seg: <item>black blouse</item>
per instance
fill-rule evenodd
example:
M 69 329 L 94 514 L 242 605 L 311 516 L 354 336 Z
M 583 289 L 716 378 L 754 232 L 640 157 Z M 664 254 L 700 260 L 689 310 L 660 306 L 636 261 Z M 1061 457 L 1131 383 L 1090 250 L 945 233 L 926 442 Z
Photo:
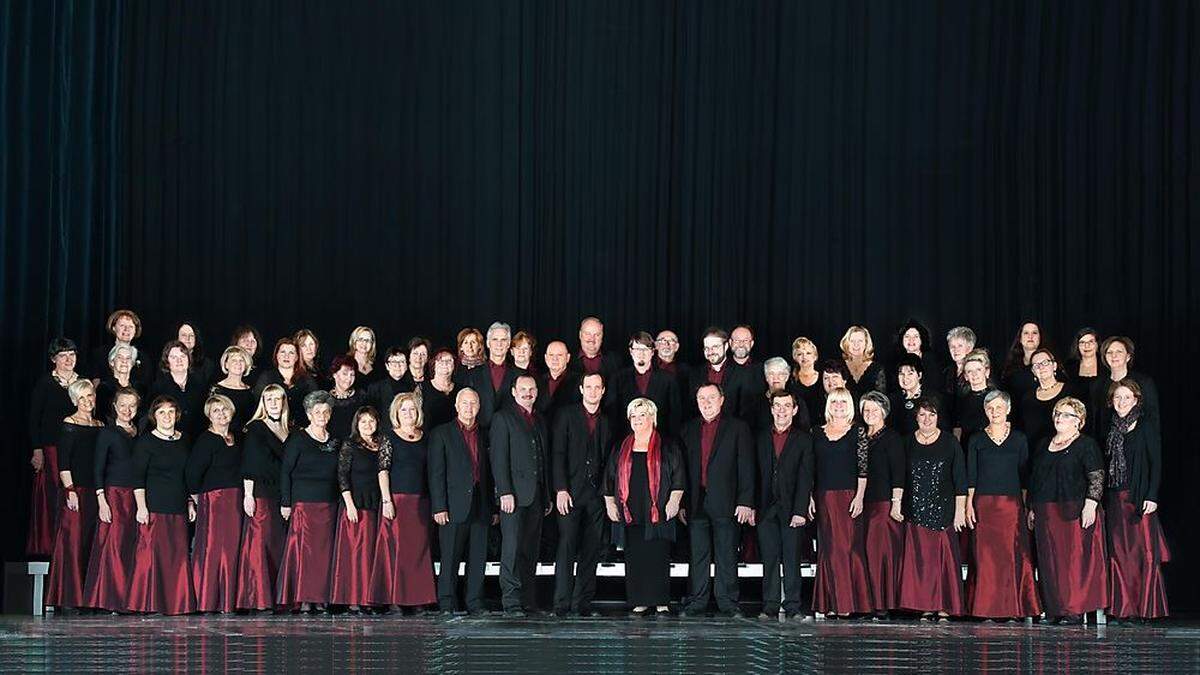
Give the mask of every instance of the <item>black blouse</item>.
M 348 397 L 343 399 L 331 394 L 332 399 L 331 403 L 332 415 L 327 428 L 332 435 L 340 440 L 349 438 L 352 430 L 353 419 L 359 408 L 373 404 L 365 389 L 356 387 Z
M 1051 437 L 1039 442 L 1033 456 L 1029 482 L 1029 501 L 1037 503 L 1062 502 L 1080 502 L 1087 498 L 1097 502 L 1102 499 L 1104 471 L 1099 447 L 1091 437 L 1082 434 L 1067 447 L 1052 453 L 1048 448 Z
M 136 435 L 131 435 L 116 425 L 112 424 L 100 430 L 97 436 L 95 450 L 93 487 L 117 487 L 134 488 L 137 483 L 134 470 L 133 451 Z
M 811 428 L 824 424 L 824 414 L 825 394 L 820 376 L 812 386 L 806 386 L 793 376 L 789 381 L 789 389 L 795 393 L 799 398 L 803 400 L 808 410 Z
M 914 399 L 909 399 L 902 390 L 892 393 L 889 397 L 890 407 L 889 422 L 899 434 L 906 436 L 915 432 L 917 428 L 917 401 L 922 397 L 934 401 L 938 409 L 937 427 L 946 430 L 952 429 L 953 419 L 952 413 L 943 396 L 931 390 L 927 391 L 923 387 L 920 398 Z
M 434 429 L 454 419 L 456 414 L 453 406 L 458 387 L 457 383 L 448 393 L 444 393 L 433 386 L 431 378 L 419 384 L 419 389 L 421 393 L 423 425 L 423 429 Z
M 318 442 L 305 430 L 298 430 L 290 435 L 284 446 L 284 454 L 280 471 L 280 505 L 286 507 L 301 502 L 317 502 L 334 503 L 339 501 L 338 478 L 338 440 L 331 435 L 326 442 Z
M 1044 401 L 1038 398 L 1036 388 L 1026 394 L 1024 398 L 1020 400 L 1016 417 L 1014 421 L 1017 428 L 1022 430 L 1030 441 L 1036 445 L 1039 441 L 1055 433 L 1052 415 L 1054 406 L 1064 398 L 1074 395 L 1067 384 L 1064 384 L 1060 391 L 1055 397 Z M 1089 419 L 1090 424 L 1096 423 Z
M 247 425 L 244 439 L 241 472 L 242 479 L 253 481 L 254 498 L 276 500 L 280 498 L 279 486 L 284 444 L 268 426 L 264 420 L 253 420 Z M 292 434 L 304 433 L 299 431 Z
M 95 451 L 97 438 L 102 426 L 87 426 L 64 422 L 61 426 L 61 431 L 58 443 L 58 454 L 59 472 L 71 471 L 73 485 L 84 488 L 94 488 L 99 486 L 95 482 Z
M 115 411 L 113 407 L 116 392 L 121 386 L 110 373 L 101 378 L 96 390 L 96 405 L 94 416 L 97 420 L 110 421 L 115 420 Z M 146 392 L 145 385 L 135 380 L 131 373 L 129 386 L 138 392 L 141 405 L 146 406 L 149 402 L 146 398 Z
M 134 487 L 145 490 L 147 507 L 150 512 L 166 514 L 184 514 L 187 510 L 188 494 L 185 476 L 185 469 L 189 452 L 187 435 L 172 441 L 162 439 L 148 431 L 138 437 L 134 445 L 133 465 Z
M 177 402 L 179 416 L 174 427 L 181 432 L 193 435 L 206 428 L 207 422 L 203 413 L 204 404 L 208 397 L 209 387 L 196 373 L 190 372 L 185 383 L 185 388 L 181 388 L 168 373 L 160 373 L 149 391 L 148 397 L 151 402 L 158 396 L 169 396 Z M 155 421 L 147 420 L 152 428 Z
M 812 432 L 816 471 L 816 491 L 851 490 L 857 489 L 857 479 L 868 477 L 869 453 L 865 429 L 859 425 L 852 425 L 848 431 L 836 441 L 828 438 L 823 427 L 814 428 Z
M 211 394 L 218 394 L 228 397 L 234 405 L 234 410 L 229 428 L 237 438 L 241 437 L 245 426 L 257 408 L 258 397 L 256 397 L 252 389 L 248 387 L 240 390 L 227 388 L 219 384 L 214 384 L 211 389 Z
M 375 407 L 383 419 L 387 418 L 393 398 L 399 394 L 413 391 L 413 383 L 406 376 L 396 380 L 386 376 L 372 384 L 368 390 L 369 403 Z
M 204 431 L 199 434 L 191 449 L 186 468 L 186 480 L 189 492 L 195 494 L 220 489 L 233 488 L 241 486 L 242 446 L 237 441 L 231 446 L 226 443 L 224 438 L 210 431 Z
M 864 371 L 860 379 L 854 380 L 852 375 L 847 387 L 853 395 L 856 401 L 865 393 L 869 391 L 877 391 L 886 395 L 887 391 L 887 381 L 885 370 L 876 358 Z
M 874 436 L 868 436 L 868 462 L 867 483 L 864 502 L 889 502 L 893 488 L 903 488 L 906 480 L 906 462 L 903 437 L 890 427 L 885 427 Z
M 415 441 L 409 441 L 401 438 L 390 428 L 385 434 L 392 450 L 387 457 L 381 454 L 379 460 L 379 471 L 388 471 L 391 494 L 428 494 L 426 463 L 428 451 L 425 435 Z
M 339 492 L 350 492 L 355 506 L 360 509 L 377 510 L 381 502 L 381 494 L 379 486 L 379 472 L 382 464 L 386 462 L 390 463 L 392 448 L 387 438 L 383 436 L 378 451 L 371 450 L 361 443 L 349 440 L 342 441 L 338 455 L 337 474 Z
M 50 372 L 42 374 L 36 382 L 31 395 L 29 422 L 29 434 L 33 449 L 53 446 L 58 441 L 64 418 L 74 413 L 77 407 L 71 403 L 66 387 L 60 385 Z
M 253 390 L 256 402 L 260 397 L 263 390 L 271 384 L 276 384 L 284 388 L 287 400 L 290 424 L 294 428 L 299 428 L 307 425 L 307 419 L 302 402 L 307 395 L 318 388 L 317 382 L 310 376 L 306 375 L 298 378 L 294 378 L 291 385 L 286 384 L 283 377 L 277 368 L 271 367 L 262 372 L 258 378 Z
M 975 494 L 1018 496 L 1027 484 L 1029 467 L 1029 446 L 1026 435 L 1017 429 L 1011 429 L 1007 438 L 997 445 L 985 431 L 978 431 L 969 438 L 967 452 L 967 474 L 968 486 L 975 489 Z
M 961 447 L 952 434 L 943 431 L 935 441 L 925 446 L 918 442 L 915 435 L 909 436 L 906 443 L 907 465 L 907 486 L 904 494 L 903 509 L 906 518 L 911 522 L 931 530 L 943 530 L 952 525 L 955 511 L 955 500 L 957 496 L 967 496 L 966 468 Z
M 1003 383 L 1005 389 L 1011 396 L 1013 401 L 1021 401 L 1027 393 L 1036 389 L 1037 385 L 1037 380 L 1028 364 L 1019 366 L 1005 378 Z
M 961 429 L 961 438 L 968 439 L 975 433 L 985 428 L 989 423 L 985 413 L 983 403 L 986 395 L 995 388 L 989 386 L 978 392 L 967 389 L 961 390 L 957 395 L 954 406 L 954 427 Z

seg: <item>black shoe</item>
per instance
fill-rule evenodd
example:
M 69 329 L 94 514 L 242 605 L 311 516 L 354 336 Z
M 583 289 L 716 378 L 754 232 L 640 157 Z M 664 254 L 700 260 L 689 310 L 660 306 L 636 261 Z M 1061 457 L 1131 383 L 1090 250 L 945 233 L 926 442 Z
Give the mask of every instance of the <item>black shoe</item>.
M 578 610 L 577 616 L 584 618 L 590 618 L 598 616 L 598 613 L 594 610 L 590 608 Z

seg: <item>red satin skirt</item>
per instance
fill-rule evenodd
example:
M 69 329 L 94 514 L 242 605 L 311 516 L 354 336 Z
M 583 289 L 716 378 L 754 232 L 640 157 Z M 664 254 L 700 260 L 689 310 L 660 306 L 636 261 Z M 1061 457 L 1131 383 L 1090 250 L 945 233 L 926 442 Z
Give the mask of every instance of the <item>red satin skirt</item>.
M 59 504 L 59 466 L 56 446 L 44 446 L 42 471 L 34 473 L 31 492 L 30 516 L 26 547 L 26 553 L 30 556 L 48 557 L 52 555 L 55 544 L 55 530 Z
M 238 586 L 236 608 L 250 610 L 266 610 L 276 606 L 276 581 L 282 558 L 287 526 L 280 513 L 278 500 L 255 498 L 254 517 L 244 517 L 238 566 Z
M 391 494 L 396 516 L 391 521 L 381 517 L 375 549 L 375 560 L 370 580 L 371 602 L 380 605 L 419 606 L 433 604 L 437 601 L 431 554 L 431 516 L 429 499 L 419 494 Z
M 966 587 L 967 601 L 967 614 L 983 618 L 1015 618 L 1041 615 L 1042 610 L 1035 579 L 1030 537 L 1026 521 L 1026 512 L 1019 497 L 999 495 L 975 495 L 974 502 L 977 522 L 971 538 L 972 552 Z
M 815 612 L 840 614 L 862 613 L 871 612 L 870 584 L 867 573 L 866 554 L 866 527 L 864 514 L 855 519 L 850 517 L 849 506 L 855 495 L 855 490 L 818 491 L 816 497 L 818 532 L 818 552 L 814 594 L 812 607 Z
M 871 502 L 864 504 L 864 516 L 866 520 L 866 559 L 872 609 L 877 612 L 898 609 L 900 605 L 900 585 L 905 537 L 904 523 L 893 521 L 890 516 L 891 502 Z
M 1108 536 L 1109 572 L 1109 613 L 1115 617 L 1148 619 L 1166 617 L 1169 613 L 1161 564 L 1170 561 L 1170 554 L 1156 513 L 1141 515 L 1140 505 L 1131 503 L 1128 490 L 1109 491 L 1105 500 L 1105 522 Z
M 84 592 L 85 606 L 112 611 L 126 610 L 137 545 L 138 527 L 136 520 L 136 505 L 132 488 L 108 486 L 105 490 L 106 499 L 112 516 L 111 523 L 97 522 L 95 534 L 88 566 Z
M 1098 509 L 1095 523 L 1088 529 L 1082 528 L 1080 518 L 1082 502 L 1034 503 L 1038 571 L 1045 611 L 1052 618 L 1085 613 L 1105 608 L 1107 604 L 1107 578 L 1103 511 Z
M 78 498 L 78 511 L 69 510 L 65 503 L 67 494 L 61 491 L 63 503 L 61 507 L 44 603 L 55 607 L 76 608 L 86 606 L 85 583 L 88 564 L 92 548 L 97 517 L 98 502 L 94 490 L 90 488 L 81 488 L 75 491 Z
M 133 569 L 127 607 L 128 611 L 170 615 L 190 613 L 196 611 L 188 555 L 188 523 L 186 515 L 154 513 L 150 512 L 148 524 L 139 526 Z
M 302 603 L 328 603 L 330 596 L 334 541 L 338 514 L 337 505 L 330 502 L 300 502 L 293 506 L 277 582 L 276 605 L 285 608 L 296 608 Z
M 192 573 L 197 610 L 203 612 L 231 612 L 235 610 L 238 579 L 238 567 L 242 527 L 241 488 L 234 487 L 207 491 L 198 495 L 196 526 L 192 555 Z
M 958 543 L 958 533 L 951 528 L 938 531 L 908 521 L 905 530 L 905 545 L 902 568 L 901 593 L 901 606 L 905 609 L 924 612 L 942 612 L 955 616 L 962 615 L 964 611 L 964 597 L 961 571 L 962 561 Z
M 379 515 L 376 510 L 358 509 L 358 523 L 348 521 L 344 504 L 338 510 L 330 600 L 332 604 L 362 606 L 372 604 L 369 586 L 371 572 L 374 561 Z

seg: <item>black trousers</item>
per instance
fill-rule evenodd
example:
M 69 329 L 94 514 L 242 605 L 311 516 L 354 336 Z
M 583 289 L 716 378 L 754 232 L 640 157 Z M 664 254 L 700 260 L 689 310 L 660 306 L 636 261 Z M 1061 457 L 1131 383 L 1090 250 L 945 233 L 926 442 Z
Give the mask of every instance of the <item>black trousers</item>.
M 778 507 L 772 507 L 764 518 L 759 519 L 756 526 L 763 569 L 763 612 L 772 615 L 778 614 L 781 604 L 781 575 L 780 568 L 782 563 L 782 589 L 784 593 L 782 607 L 789 615 L 802 613 L 804 605 L 801 598 L 802 579 L 800 565 L 800 545 L 805 537 L 805 528 L 789 528 L 791 514 L 782 512 Z
M 539 492 L 527 507 L 516 506 L 512 514 L 500 513 L 501 536 L 500 582 L 503 610 L 508 611 L 522 609 L 533 610 L 537 608 L 536 593 L 536 567 L 539 549 L 541 525 L 545 514 L 544 496 Z
M 689 523 L 690 553 L 690 593 L 686 609 L 691 612 L 702 612 L 707 610 L 711 596 L 715 595 L 718 609 L 726 614 L 738 610 L 737 548 L 740 535 L 740 525 L 732 518 L 721 518 L 711 519 L 705 514 L 696 514 Z M 710 575 L 710 567 L 715 560 L 715 586 Z
M 567 516 L 557 516 L 559 530 L 556 556 L 555 585 L 553 608 L 557 612 L 588 610 L 595 594 L 597 564 L 603 547 L 606 512 L 604 498 L 594 495 L 585 501 L 576 501 Z
M 467 522 L 457 523 L 451 522 L 439 527 L 438 533 L 441 557 L 437 586 L 438 601 L 442 611 L 456 611 L 461 609 L 458 599 L 457 589 L 459 564 L 466 553 L 466 608 L 471 611 L 480 611 L 484 610 L 483 589 L 486 561 L 488 533 L 491 526 L 492 513 L 479 493 L 477 485 Z

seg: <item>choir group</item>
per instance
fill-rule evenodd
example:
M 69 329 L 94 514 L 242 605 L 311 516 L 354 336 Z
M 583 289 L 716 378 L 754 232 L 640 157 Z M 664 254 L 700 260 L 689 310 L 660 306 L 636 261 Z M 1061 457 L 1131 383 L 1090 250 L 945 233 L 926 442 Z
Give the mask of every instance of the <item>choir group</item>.
M 634 616 L 720 614 L 740 617 L 737 563 L 762 560 L 762 619 L 806 620 L 816 611 L 832 618 L 910 616 L 936 621 L 961 616 L 998 620 L 1040 616 L 1067 623 L 1104 608 L 1116 622 L 1163 618 L 1168 612 L 1161 566 L 1170 556 L 1157 517 L 1161 448 L 1158 394 L 1152 378 L 1132 368 L 1134 341 L 1084 328 L 1075 336 L 1065 360 L 1047 344 L 1036 321 L 1023 323 L 998 369 L 967 327 L 949 330 L 944 367 L 924 326 L 914 320 L 901 327 L 886 363 L 864 326 L 849 327 L 834 358 L 821 359 L 814 341 L 796 337 L 790 358 L 754 359 L 751 327 L 710 328 L 699 338 L 704 360 L 694 366 L 678 361 L 680 341 L 672 330 L 631 335 L 627 360 L 603 349 L 603 323 L 593 316 L 582 320 L 577 351 L 553 340 L 535 360 L 536 339 L 501 323 L 459 332 L 455 349 L 437 349 L 423 337 L 387 350 L 379 368 L 374 331 L 359 325 L 331 362 L 322 361 L 317 336 L 305 329 L 267 346 L 253 326 L 239 327 L 215 360 L 206 353 L 195 321 L 181 321 L 155 362 L 137 345 L 142 323 L 134 311 L 118 310 L 106 322 L 111 338 L 79 366 L 76 344 L 59 337 L 48 348 L 52 367 L 32 388 L 30 421 L 34 481 L 27 552 L 52 559 L 45 604 L 58 608 L 170 614 L 247 611 L 418 611 L 435 606 L 450 614 L 485 612 L 483 584 L 490 535 L 498 524 L 501 606 L 511 616 L 538 611 L 534 574 L 539 557 L 556 561 L 552 612 L 591 615 L 598 561 L 619 551 L 625 563 L 626 599 Z M 690 562 L 688 593 L 671 608 L 669 565 L 673 558 Z M 816 535 L 816 577 L 807 600 L 799 569 Z

